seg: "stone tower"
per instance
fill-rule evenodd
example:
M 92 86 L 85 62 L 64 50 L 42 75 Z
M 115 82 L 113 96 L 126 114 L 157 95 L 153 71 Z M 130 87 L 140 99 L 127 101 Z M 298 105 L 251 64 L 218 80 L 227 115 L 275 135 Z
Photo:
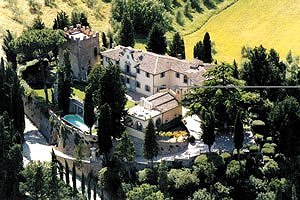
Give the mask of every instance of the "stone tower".
M 73 75 L 73 79 L 80 81 L 87 81 L 87 76 L 91 70 L 92 66 L 100 61 L 100 56 L 99 51 L 100 47 L 99 42 L 99 33 L 92 31 L 89 27 L 81 26 L 79 23 L 76 27 L 70 26 L 68 29 L 67 26 L 64 30 L 65 37 L 67 41 L 59 50 L 59 63 L 63 65 L 63 49 L 70 49 L 70 60 L 72 68 Z

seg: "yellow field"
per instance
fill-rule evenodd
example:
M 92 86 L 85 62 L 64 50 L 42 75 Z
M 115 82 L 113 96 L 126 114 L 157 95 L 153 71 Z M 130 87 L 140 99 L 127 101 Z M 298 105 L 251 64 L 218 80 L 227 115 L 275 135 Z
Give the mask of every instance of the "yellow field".
M 267 48 L 274 48 L 279 52 L 281 57 L 284 58 L 290 49 L 296 54 L 300 55 L 300 0 L 240 0 L 240 1 L 211 19 L 208 23 L 195 33 L 188 35 L 184 37 L 186 49 L 187 58 L 190 59 L 193 57 L 193 48 L 197 41 L 202 40 L 205 32 L 209 32 L 212 39 L 216 44 L 217 53 L 216 58 L 219 62 L 224 61 L 231 62 L 235 59 L 240 60 L 241 47 L 245 45 L 253 47 L 262 44 Z

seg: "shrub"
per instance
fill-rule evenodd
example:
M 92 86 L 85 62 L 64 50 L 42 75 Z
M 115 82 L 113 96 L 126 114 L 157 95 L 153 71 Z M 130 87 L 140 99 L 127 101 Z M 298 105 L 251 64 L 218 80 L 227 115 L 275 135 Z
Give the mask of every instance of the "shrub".
M 164 200 L 165 198 L 162 192 L 158 190 L 158 189 L 156 186 L 147 184 L 143 184 L 141 185 L 133 188 L 133 189 L 126 193 L 126 199 L 131 200 L 144 199 L 153 200 L 151 199 L 160 200 Z
M 215 199 L 214 195 L 210 194 L 206 189 L 206 188 L 202 189 L 197 190 L 199 191 L 194 192 L 192 200 L 215 200 Z
M 277 162 L 272 159 L 271 158 L 268 162 L 267 161 L 263 167 L 260 167 L 260 170 L 265 177 L 269 179 L 276 176 L 277 175 L 279 171 L 279 167 Z
M 147 168 L 144 169 L 138 172 L 138 179 L 140 183 L 148 183 L 152 185 L 156 185 L 157 183 L 157 176 L 156 172 L 153 169 Z
M 245 161 L 240 161 L 240 162 L 236 160 L 232 160 L 228 165 L 227 168 L 226 173 L 225 173 L 227 178 L 233 181 L 236 180 L 241 179 L 241 176 L 243 176 L 245 172 Z
M 190 170 L 191 169 L 187 169 L 183 168 L 184 169 L 171 169 L 167 175 L 169 184 L 170 184 L 170 194 L 173 194 L 173 196 L 179 198 L 183 199 L 195 191 L 199 184 L 199 180 L 196 175 L 192 174 Z
M 220 155 L 223 159 L 226 164 L 228 164 L 230 162 L 231 158 L 231 154 L 227 153 L 229 152 L 225 152 Z
M 181 11 L 177 11 L 176 16 L 176 21 L 179 25 L 183 26 L 184 25 L 184 21 L 182 12 Z
M 257 134 L 256 135 L 255 133 L 254 138 L 257 144 L 262 145 L 264 141 L 264 139 L 263 135 Z
M 250 153 L 257 153 L 259 151 L 259 147 L 256 145 L 251 145 L 249 148 Z
M 264 135 L 266 130 L 265 129 L 265 123 L 263 121 L 259 120 L 254 120 L 252 123 L 251 127 L 253 132 L 253 133 L 257 134 L 258 133 Z

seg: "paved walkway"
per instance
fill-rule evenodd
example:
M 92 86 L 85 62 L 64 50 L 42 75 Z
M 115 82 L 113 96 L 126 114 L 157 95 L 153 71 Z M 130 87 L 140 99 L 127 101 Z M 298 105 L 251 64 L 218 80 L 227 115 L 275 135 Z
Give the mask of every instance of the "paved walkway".
M 23 144 L 23 155 L 24 153 L 23 159 L 24 165 L 26 165 L 31 161 L 39 161 L 43 162 L 46 161 L 50 162 L 51 160 L 51 154 L 53 146 L 49 145 L 46 140 L 44 136 L 40 133 L 34 124 L 25 116 L 25 128 L 24 135 L 25 141 Z M 56 150 L 54 150 L 55 154 L 65 158 L 74 159 L 68 155 Z M 76 178 L 76 184 L 77 188 L 81 193 L 81 181 L 79 177 Z M 72 174 L 70 174 L 70 180 L 72 180 Z M 100 198 L 97 194 L 97 199 L 101 199 Z M 93 195 L 93 189 L 92 191 L 92 197 Z M 90 162 L 88 161 L 83 161 L 86 162 Z

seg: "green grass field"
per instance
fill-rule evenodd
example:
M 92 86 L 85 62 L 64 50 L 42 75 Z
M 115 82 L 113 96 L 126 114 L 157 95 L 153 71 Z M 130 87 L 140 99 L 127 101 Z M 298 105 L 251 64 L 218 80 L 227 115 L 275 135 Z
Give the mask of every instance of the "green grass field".
M 240 0 L 240 1 L 214 17 L 198 31 L 184 37 L 186 49 L 187 58 L 191 59 L 193 55 L 193 48 L 196 42 L 203 39 L 205 32 L 209 32 L 212 39 L 216 44 L 217 53 L 216 58 L 219 62 L 224 61 L 231 62 L 235 59 L 240 60 L 242 46 L 246 45 L 252 47 L 257 46 L 261 44 L 267 48 L 274 48 L 279 52 L 282 59 L 286 56 L 287 52 L 291 49 L 293 53 L 300 56 L 300 22 L 299 18 L 300 14 L 300 0 Z

